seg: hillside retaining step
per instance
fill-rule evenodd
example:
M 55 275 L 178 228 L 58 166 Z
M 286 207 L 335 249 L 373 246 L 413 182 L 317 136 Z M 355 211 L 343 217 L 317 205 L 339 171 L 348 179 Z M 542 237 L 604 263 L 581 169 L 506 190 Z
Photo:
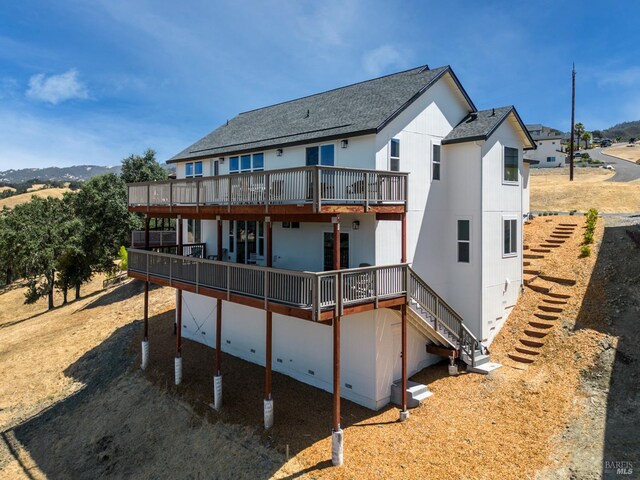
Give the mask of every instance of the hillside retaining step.
M 553 321 L 558 319 L 559 317 L 555 315 L 552 315 L 541 313 L 536 312 L 535 314 L 534 312 L 534 316 L 542 320 Z
M 553 233 L 549 235 L 551 236 L 550 237 L 558 239 L 564 239 L 562 240 L 570 239 L 571 237 L 570 235 L 566 235 L 562 234 Z
M 551 251 L 550 249 L 544 248 L 531 248 L 530 251 L 538 253 L 550 253 Z
M 520 342 L 524 345 L 530 347 L 536 348 L 540 348 L 544 346 L 544 343 L 538 341 L 527 339 L 520 339 Z
M 576 284 L 576 280 L 567 278 L 558 277 L 551 275 L 542 275 L 539 277 L 547 281 L 556 283 L 569 286 L 573 286 Z
M 550 292 L 553 287 L 553 285 L 546 282 L 538 277 L 535 282 L 527 284 L 525 284 L 527 287 L 537 292 L 546 294 Z
M 529 355 L 536 356 L 534 355 L 538 355 L 541 353 L 538 351 L 532 350 L 531 348 L 527 348 L 516 346 L 515 349 L 517 352 Z
M 541 300 L 545 303 L 555 305 L 566 305 L 567 303 L 567 301 L 561 300 L 554 300 L 545 298 Z
M 545 257 L 544 255 L 536 254 L 525 254 L 524 253 L 523 258 L 532 259 L 544 259 Z
M 511 354 L 511 353 L 507 355 L 513 360 L 520 363 L 527 363 L 529 364 L 534 362 L 534 359 L 520 355 Z
M 564 244 L 566 240 L 560 239 L 555 239 L 551 238 L 553 239 L 547 239 L 546 242 L 550 244 L 555 244 L 559 245 Z
M 536 275 L 536 276 L 540 274 L 541 272 L 541 270 L 537 268 L 524 268 L 523 271 L 524 274 Z
M 549 297 L 559 299 L 567 299 L 571 298 L 570 295 L 559 293 L 548 292 L 546 295 Z
M 568 227 L 577 227 L 577 224 L 575 223 L 560 223 L 559 226 Z
M 529 324 L 530 325 L 533 327 L 541 329 L 549 329 L 553 327 L 555 325 L 551 324 L 548 324 L 534 321 L 530 321 Z
M 544 244 L 540 244 L 540 247 L 547 248 L 559 248 L 561 245 L 554 244 L 550 243 L 546 243 Z
M 562 313 L 563 311 L 563 309 L 558 307 L 554 307 L 546 305 L 539 305 L 538 307 L 541 311 L 553 313 Z
M 548 333 L 549 332 L 544 332 L 528 329 L 524 329 L 524 333 L 530 337 L 536 338 L 539 339 L 544 338 Z

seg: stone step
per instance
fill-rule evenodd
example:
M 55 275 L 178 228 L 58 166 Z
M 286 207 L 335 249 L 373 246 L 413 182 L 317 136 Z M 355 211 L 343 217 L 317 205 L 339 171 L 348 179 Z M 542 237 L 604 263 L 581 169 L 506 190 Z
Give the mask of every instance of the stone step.
M 529 329 L 525 329 L 524 332 L 527 336 L 534 338 L 540 339 L 545 337 L 548 333 L 549 332 L 543 332 L 535 330 Z
M 532 321 L 530 321 L 529 324 L 530 325 L 533 327 L 541 329 L 549 329 L 553 327 L 555 325 L 551 324 L 548 324 L 540 322 Z
M 544 346 L 544 343 L 543 343 L 539 341 L 527 339 L 520 339 L 520 342 L 524 345 L 530 347 L 536 348 L 540 348 Z
M 534 362 L 534 359 L 523 355 L 520 355 L 512 354 L 511 353 L 507 355 L 513 360 L 520 363 L 525 363 L 529 364 Z
M 432 395 L 427 386 L 419 383 L 407 380 L 407 408 L 415 408 L 419 406 L 421 402 Z M 392 383 L 391 390 L 391 402 L 401 407 L 402 397 L 402 384 L 401 379 Z
M 546 305 L 539 305 L 538 307 L 541 311 L 553 313 L 562 313 L 563 311 L 563 309 L 558 307 L 553 307 Z
M 529 348 L 527 348 L 516 346 L 515 349 L 517 352 L 529 355 L 536 356 L 534 355 L 538 355 L 541 353 L 538 351 L 536 351 Z

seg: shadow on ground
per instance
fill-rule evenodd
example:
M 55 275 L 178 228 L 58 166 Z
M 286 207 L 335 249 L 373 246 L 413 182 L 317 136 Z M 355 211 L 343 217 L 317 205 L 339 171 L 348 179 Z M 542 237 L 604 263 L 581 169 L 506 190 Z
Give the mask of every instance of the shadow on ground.
M 584 374 L 585 382 L 606 393 L 606 418 L 602 456 L 603 463 L 601 473 L 604 478 L 626 478 L 617 468 L 626 466 L 617 462 L 631 462 L 635 475 L 640 468 L 640 435 L 637 422 L 640 418 L 640 249 L 633 242 L 626 231 L 640 231 L 638 227 L 623 226 L 619 227 L 606 227 L 597 262 L 590 280 L 585 297 L 576 321 L 576 330 L 587 328 L 596 330 L 618 338 L 617 348 L 608 340 L 602 345 L 603 349 L 596 367 Z
M 275 425 L 268 433 L 263 430 L 263 404 L 264 368 L 223 353 L 223 377 L 224 407 L 219 413 L 209 407 L 212 397 L 212 378 L 214 371 L 214 349 L 185 339 L 183 343 L 183 384 L 174 386 L 174 360 L 173 309 L 150 319 L 150 365 L 144 373 L 139 370 L 139 355 L 142 324 L 139 320 L 118 329 L 105 341 L 84 355 L 65 370 L 64 374 L 85 385 L 80 391 L 1 434 L 13 457 L 21 463 L 25 476 L 32 478 L 30 473 L 35 466 L 49 478 L 95 478 L 103 476 L 157 478 L 177 475 L 181 478 L 269 478 L 283 466 L 287 445 L 291 456 L 331 435 L 332 395 L 274 372 L 273 379 Z M 375 422 L 378 413 L 342 399 L 342 427 Z M 292 478 L 330 467 L 330 451 L 326 459 L 313 466 L 292 474 Z M 420 373 L 420 380 L 433 380 L 445 374 L 445 369 L 435 368 Z M 113 293 L 117 299 L 122 292 L 117 289 Z

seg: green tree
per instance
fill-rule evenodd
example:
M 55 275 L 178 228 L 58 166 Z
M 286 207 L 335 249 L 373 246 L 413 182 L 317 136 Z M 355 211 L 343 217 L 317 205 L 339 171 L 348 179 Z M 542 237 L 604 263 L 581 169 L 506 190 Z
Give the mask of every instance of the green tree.
M 135 155 L 131 155 L 122 161 L 121 177 L 124 183 L 130 183 L 150 181 L 157 181 L 166 180 L 168 176 L 167 172 L 158 162 L 155 157 L 155 151 L 151 149 L 147 149 L 143 156 Z
M 17 205 L 10 214 L 13 219 L 15 227 L 15 243 L 12 251 L 16 260 L 28 279 L 28 289 L 26 295 L 26 303 L 33 303 L 43 296 L 48 296 L 48 309 L 54 308 L 53 297 L 58 260 L 68 246 L 69 239 L 72 238 L 79 225 L 72 212 L 62 200 L 51 197 L 43 198 L 33 196 L 31 201 L 23 204 Z
M 12 210 L 5 206 L 0 212 L 0 265 L 2 265 L 2 270 L 0 273 L 3 277 L 4 284 L 8 285 L 12 282 L 14 277 L 17 273 L 17 264 L 14 252 L 14 246 L 16 242 L 16 224 L 14 216 L 11 215 Z
M 582 136 L 582 135 L 585 131 L 584 125 L 579 122 L 575 124 L 574 128 L 578 146 L 578 150 L 580 146 L 580 140 Z
M 129 245 L 130 231 L 141 228 L 142 222 L 136 215 L 128 212 L 126 185 L 121 178 L 114 174 L 107 174 L 95 177 L 85 183 L 82 188 L 75 196 L 75 212 L 82 224 L 82 237 L 80 241 L 81 249 L 92 272 L 100 272 L 113 273 L 116 268 L 114 261 L 121 245 Z
M 589 148 L 588 147 L 588 142 L 590 141 L 592 137 L 591 133 L 587 132 L 584 132 L 581 136 L 580 138 L 585 142 L 585 149 Z

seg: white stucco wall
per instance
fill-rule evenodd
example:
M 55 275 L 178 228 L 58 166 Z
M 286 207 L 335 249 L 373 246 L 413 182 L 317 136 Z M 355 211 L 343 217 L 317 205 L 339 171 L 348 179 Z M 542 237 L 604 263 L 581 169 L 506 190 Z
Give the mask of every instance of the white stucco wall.
M 483 252 L 482 277 L 482 326 L 481 339 L 489 345 L 503 325 L 518 299 L 522 283 L 522 236 L 523 214 L 522 197 L 523 176 L 522 147 L 521 140 L 511 123 L 507 119 L 482 146 L 482 177 L 483 181 L 482 196 L 482 248 Z M 503 181 L 503 163 L 504 147 L 519 148 L 519 172 L 517 184 L 508 184 Z M 515 256 L 503 257 L 503 219 L 518 219 L 518 250 Z

